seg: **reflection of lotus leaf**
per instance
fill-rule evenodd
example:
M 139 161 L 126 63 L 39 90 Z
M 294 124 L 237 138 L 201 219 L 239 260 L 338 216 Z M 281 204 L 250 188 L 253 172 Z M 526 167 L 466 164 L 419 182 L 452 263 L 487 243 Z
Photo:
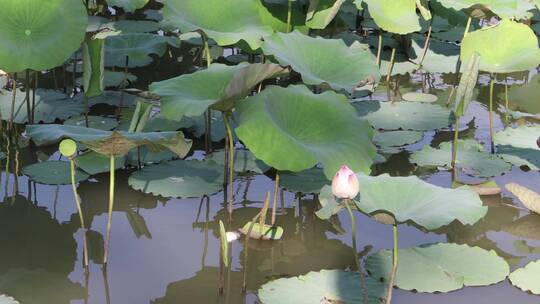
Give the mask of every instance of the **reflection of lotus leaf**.
M 460 289 L 466 286 L 486 286 L 505 280 L 510 270 L 506 261 L 500 257 L 493 251 L 488 251 L 480 248 L 463 245 L 438 243 L 437 244 L 408 248 L 399 250 L 399 261 L 395 283 L 400 289 L 409 290 L 415 290 L 421 292 L 447 292 Z M 368 257 L 366 261 L 366 268 L 375 279 L 388 279 L 392 266 L 392 250 L 384 250 Z

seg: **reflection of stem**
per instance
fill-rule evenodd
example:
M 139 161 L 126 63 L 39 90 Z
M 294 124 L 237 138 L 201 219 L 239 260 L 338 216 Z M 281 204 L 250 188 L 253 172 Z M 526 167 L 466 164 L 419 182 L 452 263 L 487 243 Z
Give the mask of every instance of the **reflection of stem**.
M 83 232 L 82 236 L 83 242 L 83 265 L 85 269 L 88 269 L 89 262 L 88 261 L 88 248 L 86 236 L 86 231 L 80 198 L 77 191 L 76 184 L 76 174 L 75 163 L 73 159 L 70 159 L 70 163 L 71 179 L 72 189 L 76 204 L 79 215 L 80 222 L 82 231 Z
M 279 184 L 280 180 L 279 172 L 276 172 L 275 185 L 274 190 L 273 203 L 272 210 L 271 225 L 273 226 L 275 225 L 276 217 L 277 201 L 277 197 L 279 188 Z
M 109 196 L 109 200 L 108 219 L 106 236 L 104 258 L 104 265 L 107 265 L 109 251 L 111 234 L 112 219 L 112 215 L 114 206 L 114 194 L 115 172 L 115 158 L 112 153 L 110 156 L 110 175 Z
M 105 265 L 103 268 L 102 266 L 102 272 L 104 284 L 105 289 L 106 303 L 109 304 L 111 303 L 110 298 L 110 291 L 108 278 L 107 269 Z
M 368 295 L 366 286 L 365 281 L 359 260 L 358 253 L 356 237 L 356 219 L 353 213 L 352 209 L 350 205 L 352 203 L 350 199 L 345 199 L 344 202 L 350 217 L 351 222 L 352 236 L 352 243 L 355 263 L 356 269 L 359 272 L 360 278 L 361 287 L 364 292 L 364 304 L 367 304 L 368 300 Z
M 494 154 L 495 152 L 493 133 L 493 103 L 494 83 L 494 77 L 495 76 L 491 75 L 490 85 L 489 98 L 489 124 L 491 153 Z
M 228 210 L 230 215 L 232 215 L 233 208 L 234 194 L 234 153 L 235 147 L 233 135 L 231 126 L 229 120 L 229 113 L 225 113 L 223 117 L 226 129 L 228 140 L 228 144 L 229 152 L 228 159 L 229 161 L 228 166 L 229 170 L 228 175 L 228 185 L 230 194 L 230 198 L 228 198 Z
M 292 11 L 292 0 L 288 0 L 288 6 L 287 23 L 287 33 L 291 32 L 292 26 L 291 27 Z
M 389 282 L 386 301 L 386 304 L 390 304 L 391 303 L 393 288 L 397 271 L 398 265 L 398 231 L 397 224 L 394 224 L 393 227 L 393 262 L 392 271 Z
M 201 264 L 202 262 L 202 267 L 204 268 L 208 249 L 209 231 L 209 215 L 210 209 L 209 211 L 210 205 L 210 197 L 206 196 L 202 199 L 206 198 L 206 213 L 204 231 L 204 243 L 202 259 Z
M 242 292 L 245 293 L 247 289 L 247 277 L 248 257 L 248 250 L 249 252 L 248 244 L 250 237 L 252 231 L 255 223 L 259 218 L 261 216 L 261 212 L 259 212 L 252 220 L 249 228 L 246 234 L 245 233 L 244 250 L 244 264 L 243 275 Z
M 85 271 L 84 277 L 85 285 L 85 293 L 84 304 L 88 304 L 89 296 L 89 279 L 90 273 L 89 271 Z
M 454 130 L 454 136 L 452 150 L 452 159 L 451 164 L 453 176 L 453 181 L 457 181 L 457 166 L 456 164 L 458 148 L 459 130 L 460 117 L 456 115 L 456 120 Z

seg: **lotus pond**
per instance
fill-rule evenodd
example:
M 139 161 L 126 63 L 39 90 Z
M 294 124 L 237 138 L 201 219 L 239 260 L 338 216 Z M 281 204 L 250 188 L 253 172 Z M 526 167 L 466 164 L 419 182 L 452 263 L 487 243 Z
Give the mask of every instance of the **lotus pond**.
M 396 303 L 537 303 L 540 295 L 540 65 L 540 2 L 531 0 L 203 0 L 3 0 L 0 15 L 0 304 L 247 303 L 279 304 Z

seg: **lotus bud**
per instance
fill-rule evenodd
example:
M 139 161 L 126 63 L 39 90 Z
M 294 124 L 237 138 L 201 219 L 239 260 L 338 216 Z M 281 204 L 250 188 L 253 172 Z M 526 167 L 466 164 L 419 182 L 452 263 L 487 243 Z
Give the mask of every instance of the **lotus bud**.
M 62 155 L 68 158 L 72 158 L 76 153 L 77 149 L 77 145 L 76 142 L 70 139 L 66 139 L 62 141 L 59 146 L 59 150 Z
M 332 183 L 332 191 L 335 196 L 339 198 L 348 199 L 352 199 L 358 195 L 359 191 L 359 183 L 357 178 L 354 172 L 344 164 L 338 171 L 334 177 Z
M 540 148 L 540 138 L 539 136 L 536 142 L 538 147 Z
M 228 243 L 230 243 L 240 238 L 240 233 L 235 231 L 228 231 L 230 232 L 226 232 L 226 239 Z

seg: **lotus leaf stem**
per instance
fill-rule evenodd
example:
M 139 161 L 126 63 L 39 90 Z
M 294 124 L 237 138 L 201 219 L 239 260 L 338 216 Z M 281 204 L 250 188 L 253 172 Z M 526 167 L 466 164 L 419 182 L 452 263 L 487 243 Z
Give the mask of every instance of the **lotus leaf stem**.
M 505 118 L 506 124 L 508 124 L 509 116 L 509 106 L 508 89 L 508 78 L 505 78 L 505 113 Z
M 463 36 L 464 39 L 467 35 L 470 29 L 471 21 L 472 21 L 472 17 L 470 15 L 467 21 Z
M 491 154 L 495 153 L 494 141 L 493 118 L 493 103 L 494 83 L 495 79 L 492 73 L 490 82 L 489 101 L 489 122 L 490 140 L 490 144 Z
M 277 199 L 278 192 L 279 188 L 280 178 L 279 172 L 276 172 L 275 184 L 274 189 L 273 202 L 272 209 L 271 226 L 274 226 L 275 224 L 276 219 Z
M 30 96 L 30 70 L 28 69 L 26 69 L 25 74 L 25 92 L 26 96 L 25 98 L 26 102 L 27 118 L 28 123 L 31 123 L 31 119 Z
M 432 26 L 433 20 L 432 18 L 431 23 L 428 29 L 428 33 L 426 39 L 423 49 L 421 60 L 420 60 L 419 64 L 421 67 L 426 56 L 427 52 L 429 48 L 429 44 L 432 32 Z
M 359 260 L 358 253 L 356 235 L 356 219 L 353 213 L 351 205 L 352 201 L 349 199 L 345 199 L 344 204 L 348 212 L 351 221 L 352 239 L 353 254 L 355 262 L 356 270 L 359 272 L 360 278 L 361 287 L 364 292 L 363 294 L 364 298 L 364 303 L 367 304 L 368 300 L 368 294 L 363 273 L 361 267 Z
M 7 129 L 11 130 L 13 128 L 14 116 L 15 107 L 16 99 L 17 83 L 16 79 L 17 77 L 15 72 L 14 77 L 12 77 L 12 97 L 11 112 L 10 117 L 9 128 Z
M 89 259 L 88 251 L 88 247 L 86 235 L 86 229 L 82 210 L 81 205 L 80 197 L 79 197 L 76 185 L 76 173 L 75 162 L 73 158 L 70 158 L 70 164 L 71 182 L 73 194 L 75 199 L 76 205 L 78 212 L 82 231 L 83 249 L 83 265 L 85 269 L 88 269 L 89 264 L 88 257 Z
M 291 32 L 292 28 L 291 24 L 292 14 L 292 0 L 288 0 L 288 6 L 287 23 L 287 33 Z
M 104 252 L 104 265 L 106 266 L 108 261 L 108 257 L 109 251 L 111 234 L 112 220 L 112 216 L 114 205 L 114 201 L 115 169 L 115 158 L 112 153 L 110 156 L 110 176 L 109 195 L 109 199 L 108 218 L 106 236 Z
M 457 181 L 457 161 L 456 163 L 457 158 L 458 148 L 459 132 L 460 116 L 456 116 L 456 119 L 454 129 L 454 135 L 452 149 L 452 159 L 451 163 L 452 171 L 452 175 L 453 181 Z
M 31 118 L 31 122 L 33 125 L 35 118 L 35 105 L 36 95 L 36 91 L 38 84 L 38 75 L 40 75 L 36 72 L 34 72 L 34 79 L 33 86 L 32 99 Z
M 398 232 L 397 223 L 393 225 L 393 260 L 391 276 L 390 276 L 388 288 L 386 300 L 386 304 L 390 304 L 392 299 L 393 286 L 394 286 L 396 274 L 397 272 L 399 259 L 398 258 Z
M 395 58 L 396 50 L 397 49 L 393 48 L 391 53 L 390 64 L 388 71 L 388 73 L 386 79 L 386 80 L 387 85 L 390 81 L 391 75 L 393 70 Z
M 233 210 L 234 192 L 234 154 L 235 148 L 231 125 L 229 119 L 229 115 L 227 112 L 224 116 L 224 121 L 226 129 L 227 135 L 228 141 L 227 139 L 229 151 L 228 158 L 228 184 L 230 195 L 228 199 L 228 209 L 230 216 Z
M 380 67 L 381 62 L 382 46 L 382 30 L 379 30 L 378 41 L 377 55 L 376 60 L 377 65 Z

